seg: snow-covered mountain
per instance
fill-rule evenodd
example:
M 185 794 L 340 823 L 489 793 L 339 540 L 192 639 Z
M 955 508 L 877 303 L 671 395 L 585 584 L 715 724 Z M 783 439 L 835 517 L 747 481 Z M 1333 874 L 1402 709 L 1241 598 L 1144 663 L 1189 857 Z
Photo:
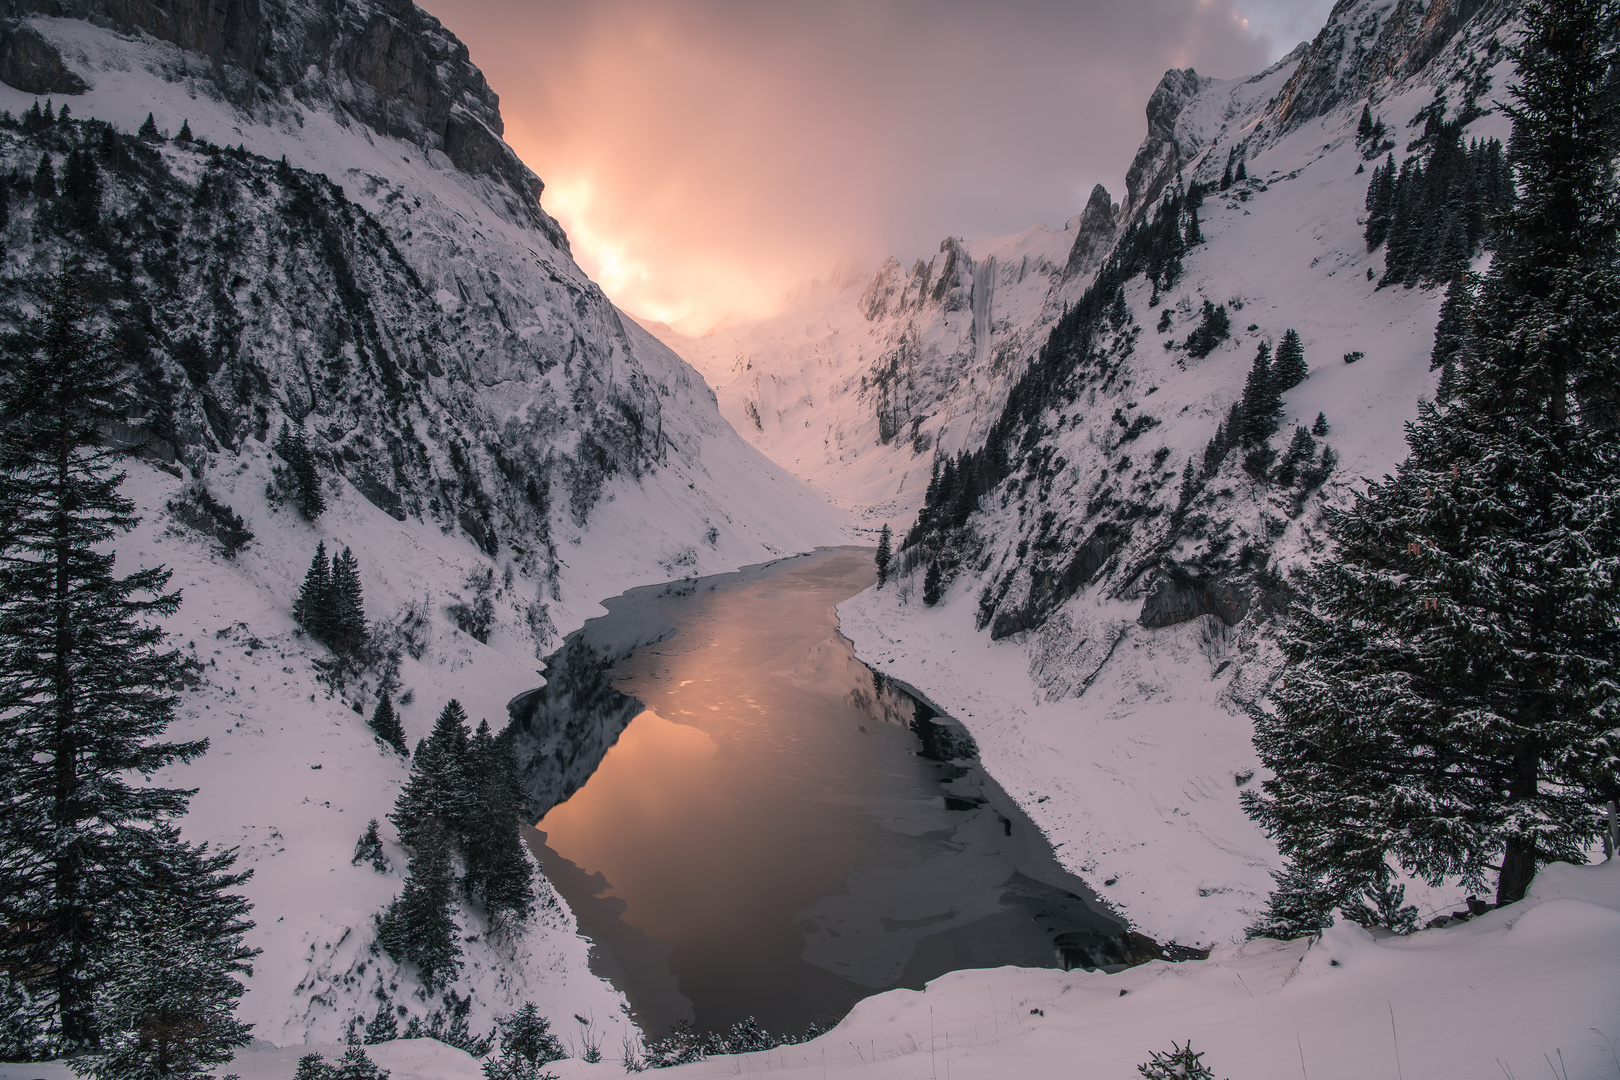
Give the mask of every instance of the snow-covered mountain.
M 1057 844 L 1066 860 L 1150 936 L 1193 945 L 1237 936 L 1270 891 L 1276 852 L 1238 805 L 1257 770 L 1248 714 L 1278 670 L 1272 630 L 1295 574 L 1327 551 L 1321 511 L 1404 456 L 1403 427 L 1437 383 L 1428 361 L 1443 288 L 1380 287 L 1385 251 L 1367 252 L 1362 233 L 1371 169 L 1389 153 L 1423 156 L 1430 119 L 1462 121 L 1464 141 L 1507 137 L 1508 121 L 1492 104 L 1508 80 L 1512 3 L 1469 0 L 1343 0 L 1318 36 L 1257 76 L 1218 81 L 1185 69 L 1167 72 L 1147 106 L 1148 128 L 1117 209 L 1101 189 L 1071 227 L 984 241 L 948 240 L 937 257 L 906 272 L 892 259 L 863 286 L 831 284 L 776 319 L 674 344 L 718 385 L 723 411 L 754 444 L 849 507 L 909 530 L 936 466 L 956 453 L 981 450 L 993 430 L 1010 470 L 971 481 L 982 493 L 965 529 L 938 529 L 900 554 L 898 582 L 842 605 L 843 626 L 867 661 L 917 687 L 972 728 L 988 766 Z M 1274 346 L 1296 329 L 1311 373 L 1288 393 L 1273 450 L 1281 460 L 1297 428 L 1327 423 L 1293 473 L 1247 471 L 1237 448 L 1206 464 L 1206 449 L 1241 393 L 1258 345 Z M 1126 267 L 1117 296 L 1098 294 L 1098 266 L 1143 247 L 1161 206 L 1196 189 L 1199 238 L 1185 247 L 1181 272 L 1161 292 L 1136 263 Z M 1230 333 L 1203 356 L 1187 346 L 1208 304 L 1225 309 Z M 921 602 L 930 564 L 944 579 L 940 605 Z M 1364 105 L 1385 128 L 1374 139 L 1357 138 Z M 1435 909 L 1460 898 L 1425 892 Z M 1192 196 L 1171 227 L 1186 230 Z
M 363 716 L 390 683 L 413 745 L 451 696 L 499 730 L 510 698 L 540 683 L 536 662 L 608 597 L 636 584 L 731 568 L 844 538 L 843 515 L 740 439 L 718 413 L 713 394 L 693 370 L 617 310 L 572 261 L 564 234 L 538 203 L 543 186 L 502 141 L 498 103 L 461 43 L 410 2 L 203 4 L 92 3 L 9 3 L 0 33 L 0 172 L 7 174 L 0 307 L 9 323 L 37 310 L 59 267 L 76 269 L 136 372 L 144 411 L 112 436 L 143 447 L 127 482 L 145 521 L 118 549 L 121 568 L 166 563 L 186 599 L 168 627 L 200 665 L 175 736 L 212 739 L 210 754 L 161 778 L 198 791 L 185 827 L 188 838 L 241 847 L 262 955 L 241 1010 L 260 1036 L 282 1044 L 334 1038 L 383 1009 L 404 1009 L 399 1022 L 464 1013 L 476 1032 L 527 998 L 556 1018 L 590 1017 L 590 1036 L 616 1044 L 627 1024 L 618 994 L 590 973 L 570 915 L 550 893 L 536 922 L 517 936 L 490 933 L 475 908 L 463 912 L 469 966 L 449 995 L 430 996 L 373 945 L 372 915 L 399 890 L 405 859 L 386 821 L 406 765 L 377 747 Z M 327 653 L 296 630 L 289 609 L 319 539 L 357 555 L 369 618 L 395 659 L 359 673 L 333 673 Z M 274 448 L 283 426 L 303 433 L 320 473 L 327 509 L 311 523 L 285 497 L 287 462 Z M 227 559 L 202 493 L 241 515 L 256 539 Z M 391 872 L 349 864 L 355 841 L 371 817 L 383 819 Z M 81 179 L 59 196 L 42 178 L 41 158 Z M 464 610 L 481 600 L 493 618 L 472 637 Z M 83 160 L 94 162 L 98 201 L 85 195 Z M 134 136 L 150 112 L 156 131 Z

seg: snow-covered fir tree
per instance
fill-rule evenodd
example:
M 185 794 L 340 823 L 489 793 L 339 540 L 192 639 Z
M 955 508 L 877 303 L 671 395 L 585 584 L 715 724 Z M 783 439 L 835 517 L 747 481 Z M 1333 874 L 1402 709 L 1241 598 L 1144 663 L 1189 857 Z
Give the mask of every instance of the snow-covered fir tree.
M 187 664 L 152 621 L 177 610 L 179 594 L 164 592 L 170 573 L 156 566 L 117 577 L 107 543 L 136 525 L 133 503 L 121 494 L 116 452 L 102 444 L 102 431 L 123 419 L 131 398 L 113 343 L 91 328 L 92 312 L 79 286 L 65 274 L 57 280 L 47 314 L 13 342 L 7 376 L 0 384 L 0 731 L 0 926 L 0 1056 L 35 1057 L 90 1050 L 141 1057 L 151 1010 L 202 1033 L 189 1061 L 204 1069 L 234 1037 L 230 1012 L 236 996 L 242 901 L 220 891 L 244 879 L 228 876 L 231 855 L 206 856 L 183 845 L 169 824 L 185 811 L 189 792 L 140 782 L 161 768 L 202 755 L 207 742 L 158 742 L 171 721 Z M 147 949 L 128 937 L 152 903 L 171 903 L 176 913 L 163 946 Z M 178 956 L 198 975 L 183 997 L 150 998 L 162 976 L 142 964 L 167 966 Z M 112 979 L 127 989 L 107 999 Z
M 1620 361 L 1620 228 L 1614 171 L 1620 127 L 1612 85 L 1620 7 L 1612 0 L 1530 1 L 1511 105 L 1519 199 L 1498 221 L 1500 248 L 1484 281 L 1467 341 L 1458 355 L 1458 398 L 1448 407 L 1425 405 L 1409 434 L 1410 454 L 1398 471 L 1330 520 L 1339 553 L 1316 567 L 1282 644 L 1291 664 L 1274 690 L 1275 713 L 1256 712 L 1256 746 L 1275 775 L 1247 805 L 1292 861 L 1267 921 L 1274 930 L 1321 926 L 1332 907 L 1358 908 L 1385 894 L 1396 867 L 1437 884 L 1450 878 L 1478 888 L 1494 873 L 1499 904 L 1520 900 L 1537 868 L 1554 859 L 1579 863 L 1604 827 L 1603 807 L 1620 789 L 1620 699 L 1615 690 L 1620 649 L 1620 418 L 1615 397 Z

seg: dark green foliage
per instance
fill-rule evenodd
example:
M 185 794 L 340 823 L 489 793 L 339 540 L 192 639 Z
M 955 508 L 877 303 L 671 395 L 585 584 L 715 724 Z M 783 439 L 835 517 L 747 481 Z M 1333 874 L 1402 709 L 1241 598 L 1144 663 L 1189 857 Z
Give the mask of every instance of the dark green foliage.
M 192 141 L 193 137 L 189 124 L 189 119 L 182 121 L 182 126 L 175 137 L 175 142 L 188 142 Z
M 385 1001 L 379 1008 L 378 1013 L 365 1025 L 362 1041 L 366 1046 L 393 1040 L 399 1037 L 398 1021 L 393 1010 Z
M 1298 477 L 1301 466 L 1306 465 L 1314 460 L 1316 453 L 1316 441 L 1303 425 L 1297 426 L 1292 441 L 1283 456 L 1276 478 L 1278 483 L 1285 486 L 1292 486 Z
M 1410 431 L 1408 460 L 1353 507 L 1328 517 L 1338 553 L 1315 568 L 1281 644 L 1291 666 L 1272 694 L 1276 713 L 1256 715 L 1256 746 L 1275 777 L 1245 803 L 1280 846 L 1320 910 L 1401 907 L 1390 888 L 1394 865 L 1427 881 L 1478 887 L 1494 874 L 1499 904 L 1521 899 L 1537 867 L 1555 859 L 1580 863 L 1605 826 L 1603 806 L 1620 791 L 1614 686 L 1620 670 L 1620 414 L 1614 399 L 1620 380 L 1620 242 L 1614 162 L 1620 150 L 1613 51 L 1587 44 L 1612 41 L 1619 21 L 1613 0 L 1528 0 L 1523 9 L 1527 32 L 1511 106 L 1519 197 L 1498 222 L 1499 248 L 1479 291 L 1473 322 L 1455 358 L 1458 396 L 1450 406 L 1424 405 Z
M 205 486 L 198 483 L 184 493 L 180 499 L 168 501 L 166 508 L 187 525 L 204 534 L 213 536 L 221 545 L 222 553 L 228 560 L 253 539 L 253 534 L 247 528 L 244 520 L 229 506 L 215 499 Z
M 370 719 L 370 726 L 374 733 L 403 756 L 408 756 L 409 751 L 404 731 L 393 706 L 390 694 L 385 690 L 381 695 Z
M 1159 320 L 1156 326 L 1156 332 L 1164 333 L 1170 330 L 1173 324 L 1173 317 L 1170 308 L 1166 307 L 1162 312 Z
M 454 916 L 455 897 L 450 839 L 438 820 L 430 817 L 413 830 L 411 845 L 413 849 L 404 889 L 377 919 L 377 939 L 395 961 L 416 964 L 424 986 L 430 993 L 454 980 L 461 967 L 461 948 Z
M 539 1073 L 540 1067 L 550 1062 L 564 1059 L 567 1055 L 559 1038 L 551 1032 L 549 1019 L 540 1015 L 532 1002 L 526 1002 L 521 1009 L 497 1020 L 501 1051 L 482 1065 L 486 1080 L 538 1080 L 550 1074 Z
M 1441 308 L 1430 359 L 1430 371 L 1437 370 L 1454 361 L 1466 343 L 1469 326 L 1473 319 L 1475 282 L 1470 275 L 1462 275 L 1451 281 Z
M 387 1070 L 382 1070 L 370 1059 L 361 1046 L 349 1046 L 337 1064 L 327 1062 L 319 1053 L 313 1053 L 301 1057 L 295 1072 L 294 1080 L 387 1080 L 390 1074 Z
M 1374 122 L 1369 105 L 1364 105 L 1363 111 L 1360 117 L 1356 136 L 1358 143 L 1363 143 L 1374 137 Z
M 341 656 L 361 655 L 369 643 L 369 632 L 364 614 L 357 561 L 348 547 L 327 562 L 324 541 L 320 541 L 293 608 L 294 618 L 312 638 L 325 644 Z
M 66 160 L 63 174 L 62 195 L 73 223 L 82 231 L 91 232 L 99 226 L 102 200 L 102 185 L 100 173 L 92 155 L 82 149 L 74 149 Z
M 320 541 L 293 607 L 293 616 L 300 626 L 315 639 L 321 641 L 329 640 L 333 633 L 333 607 L 330 563 L 326 555 L 324 541 Z
M 100 445 L 103 427 L 124 420 L 129 388 L 111 341 L 89 328 L 91 312 L 75 284 L 59 278 L 45 317 L 8 342 L 8 369 L 0 387 L 0 729 L 7 733 L 0 745 L 0 868 L 0 968 L 1 1058 L 50 1057 L 100 1044 L 125 1053 L 141 1033 L 122 1027 L 153 1002 L 151 972 L 138 969 L 138 958 L 154 956 L 138 937 L 144 905 L 168 901 L 181 914 L 168 945 L 186 950 L 180 960 L 202 974 L 192 997 L 173 996 L 156 1008 L 187 1012 L 204 1033 L 190 1052 L 206 1056 L 230 1034 L 231 966 L 210 967 L 234 946 L 235 922 L 206 916 L 239 902 L 218 892 L 242 879 L 226 876 L 231 855 L 209 856 L 182 843 L 169 823 L 185 811 L 189 793 L 136 780 L 204 753 L 207 743 L 157 743 L 172 718 L 187 664 L 153 622 L 176 611 L 180 595 L 163 592 L 170 573 L 159 566 L 116 578 L 109 543 L 136 525 L 133 503 L 120 494 L 115 452 Z M 95 996 L 117 964 L 128 987 L 121 997 Z
M 783 1045 L 791 1045 L 815 1038 L 820 1033 L 815 1024 L 799 1036 L 773 1034 L 761 1026 L 753 1016 L 735 1023 L 729 1030 L 701 1035 L 686 1021 L 679 1022 L 665 1035 L 646 1041 L 645 1067 L 664 1068 L 700 1061 L 707 1057 L 759 1052 Z
M 1235 181 L 1247 180 L 1246 161 L 1240 158 L 1234 176 Z
M 1324 412 L 1319 411 L 1318 415 L 1312 426 L 1311 430 L 1313 435 L 1319 437 L 1325 436 L 1329 430 L 1329 425 L 1326 419 Z
M 430 820 L 437 820 L 443 828 L 455 830 L 470 803 L 472 786 L 467 774 L 470 742 L 466 728 L 467 717 L 459 701 L 451 699 L 441 712 L 429 737 L 420 742 L 412 759 L 411 773 L 390 817 L 399 831 L 401 843 L 415 848 L 419 836 Z
M 1229 190 L 1233 182 L 1232 157 L 1229 152 L 1228 160 L 1219 183 L 1219 190 L 1224 191 Z
M 463 884 L 466 894 L 479 900 L 492 921 L 525 921 L 533 912 L 535 898 L 533 870 L 520 835 L 523 827 L 523 794 L 518 782 L 518 771 L 509 738 L 495 738 L 482 720 L 469 746 L 467 775 L 472 786 L 472 803 L 466 809 L 466 822 L 460 844 L 466 868 Z
M 1366 199 L 1367 219 L 1364 234 L 1369 252 L 1387 242 L 1386 271 L 1379 285 L 1452 280 L 1465 272 L 1472 256 L 1493 238 L 1491 218 L 1511 204 L 1513 193 L 1511 173 L 1499 140 L 1463 146 L 1459 121 L 1444 121 L 1444 99 L 1426 110 L 1428 124 L 1417 145 L 1428 147 L 1427 161 L 1411 158 L 1397 168 L 1392 154 L 1384 165 L 1374 168 Z
M 49 153 L 42 155 L 33 177 L 32 190 L 37 199 L 44 200 L 54 199 L 57 194 L 55 171 Z
M 158 832 L 170 850 L 168 856 L 147 866 L 140 892 L 125 896 L 111 928 L 112 948 L 106 969 L 99 973 L 94 999 L 99 1045 L 73 1062 L 74 1072 L 100 1080 L 145 1080 L 152 1076 L 193 1080 L 230 1061 L 236 1048 L 247 1045 L 251 1026 L 236 1020 L 233 1010 L 245 989 L 236 977 L 251 974 L 249 962 L 260 950 L 245 948 L 241 938 L 254 924 L 246 919 L 250 906 L 241 896 L 226 892 L 244 883 L 252 873 L 231 873 L 235 851 L 213 854 L 181 844 L 171 825 Z
M 1215 1080 L 1215 1073 L 1202 1062 L 1203 1052 L 1192 1052 L 1190 1041 L 1183 1047 L 1172 1042 L 1172 1051 L 1167 1054 L 1155 1051 L 1151 1053 L 1150 1061 L 1138 1066 L 1139 1074 L 1146 1080 Z
M 449 605 L 447 609 L 461 631 L 468 634 L 481 643 L 487 643 L 489 635 L 494 625 L 494 575 L 492 567 L 481 564 L 474 567 L 464 579 L 463 585 L 472 595 L 470 600 L 459 600 Z
M 137 131 L 138 138 L 151 142 L 162 141 L 163 138 L 156 126 L 153 114 L 149 112 Z
M 1230 319 L 1224 305 L 1216 306 L 1206 299 L 1203 303 L 1203 309 L 1200 324 L 1189 336 L 1185 344 L 1187 351 L 1192 357 L 1201 359 L 1209 355 L 1220 343 L 1230 337 Z
M 882 527 L 875 556 L 875 561 L 878 577 L 878 583 L 880 587 L 886 582 L 892 557 L 892 531 L 886 522 Z
M 1246 448 L 1262 447 L 1277 432 L 1283 410 L 1281 392 L 1274 375 L 1269 344 L 1262 342 L 1251 365 L 1241 400 L 1241 425 L 1238 442 Z
M 1272 369 L 1272 376 L 1278 392 L 1286 391 L 1302 383 L 1308 374 L 1302 343 L 1296 329 L 1287 329 L 1278 345 Z
M 373 818 L 369 821 L 366 829 L 357 842 L 351 861 L 351 865 L 358 865 L 363 861 L 368 861 L 377 872 L 387 872 L 389 866 L 378 831 L 379 825 L 377 819 Z
M 324 511 L 325 506 L 320 477 L 313 454 L 309 448 L 302 427 L 294 429 L 284 422 L 274 448 L 285 464 L 293 496 L 300 511 L 305 518 L 313 521 Z
M 942 579 L 941 572 L 938 562 L 930 562 L 925 573 L 923 589 L 923 601 L 928 606 L 935 606 L 942 597 Z
M 364 648 L 369 636 L 369 630 L 364 613 L 362 591 L 357 562 L 350 548 L 345 547 L 343 551 L 333 557 L 330 574 L 331 604 L 330 626 L 332 636 L 329 643 L 338 653 L 352 654 Z

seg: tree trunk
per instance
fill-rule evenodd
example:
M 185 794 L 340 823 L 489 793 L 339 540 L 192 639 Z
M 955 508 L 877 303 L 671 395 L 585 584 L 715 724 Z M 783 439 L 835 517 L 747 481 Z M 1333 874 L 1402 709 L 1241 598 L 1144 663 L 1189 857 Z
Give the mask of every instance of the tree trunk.
M 1532 839 L 1518 836 L 1509 838 L 1506 845 L 1501 873 L 1499 879 L 1496 902 L 1500 905 L 1516 902 L 1523 898 L 1536 870 L 1536 849 Z

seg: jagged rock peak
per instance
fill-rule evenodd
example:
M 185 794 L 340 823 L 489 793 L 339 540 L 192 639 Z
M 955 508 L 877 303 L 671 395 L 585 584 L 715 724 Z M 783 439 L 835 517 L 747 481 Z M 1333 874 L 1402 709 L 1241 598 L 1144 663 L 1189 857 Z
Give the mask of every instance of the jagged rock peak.
M 461 171 L 489 178 L 511 189 L 539 220 L 538 200 L 544 185 L 503 141 L 498 99 L 458 38 L 410 0 L 0 0 L 0 78 L 27 92 L 71 93 L 85 89 L 73 73 L 64 71 L 57 51 L 22 20 L 38 15 L 81 19 L 129 36 L 145 34 L 208 59 L 219 95 L 248 112 L 258 112 L 291 102 L 329 108 L 376 131 L 443 154 Z
M 1499 26 L 1517 9 L 1517 0 L 1388 0 L 1339 0 L 1279 97 L 1277 114 L 1284 132 L 1325 114 L 1341 103 L 1365 96 L 1382 80 L 1413 75 L 1434 59 L 1465 25 L 1478 18 Z
M 1085 271 L 1099 262 L 1111 243 L 1115 232 L 1119 207 L 1112 202 L 1110 194 L 1103 185 L 1097 183 L 1079 220 L 1076 238 L 1067 263 L 1067 273 L 1071 275 Z
M 1183 109 L 1215 80 L 1198 75 L 1194 69 L 1167 70 L 1150 98 L 1146 110 L 1148 133 L 1126 175 L 1127 194 L 1125 216 L 1129 216 L 1154 200 L 1185 163 L 1183 153 L 1176 136 L 1176 123 Z

